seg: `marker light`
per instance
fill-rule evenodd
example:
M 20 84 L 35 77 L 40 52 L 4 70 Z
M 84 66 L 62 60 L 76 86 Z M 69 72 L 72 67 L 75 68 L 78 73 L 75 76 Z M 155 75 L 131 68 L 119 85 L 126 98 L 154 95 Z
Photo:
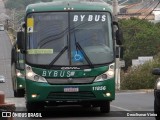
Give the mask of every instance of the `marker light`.
M 23 85 L 19 85 L 20 88 L 24 86 Z

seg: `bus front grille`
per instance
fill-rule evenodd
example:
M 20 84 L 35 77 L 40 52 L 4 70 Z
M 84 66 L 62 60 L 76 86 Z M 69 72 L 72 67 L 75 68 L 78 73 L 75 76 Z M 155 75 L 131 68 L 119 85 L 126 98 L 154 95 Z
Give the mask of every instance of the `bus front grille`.
M 52 92 L 48 95 L 47 99 L 52 100 L 84 100 L 87 99 L 85 100 L 90 99 L 95 99 L 96 98 L 94 94 L 91 92 Z
M 95 79 L 95 77 L 91 77 L 89 78 L 62 78 L 64 79 L 60 78 L 46 78 L 47 82 L 50 84 L 87 84 L 92 83 Z

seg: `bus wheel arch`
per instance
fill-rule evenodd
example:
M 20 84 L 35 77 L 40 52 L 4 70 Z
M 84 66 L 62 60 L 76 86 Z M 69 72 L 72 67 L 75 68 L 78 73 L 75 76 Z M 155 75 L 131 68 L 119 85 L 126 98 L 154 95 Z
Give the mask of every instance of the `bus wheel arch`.
M 107 102 L 103 102 L 100 106 L 100 109 L 101 113 L 109 113 L 110 111 L 110 101 L 105 101 Z
M 14 90 L 14 97 L 24 97 L 25 91 L 25 89 L 16 89 L 18 90 Z

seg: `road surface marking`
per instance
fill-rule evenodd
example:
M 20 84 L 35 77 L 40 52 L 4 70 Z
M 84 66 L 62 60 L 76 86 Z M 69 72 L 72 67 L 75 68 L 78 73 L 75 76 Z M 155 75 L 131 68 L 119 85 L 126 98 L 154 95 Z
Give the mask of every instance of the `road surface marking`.
M 133 94 L 144 94 L 148 92 L 133 92 L 125 93 L 127 92 L 123 92 L 121 93 L 116 93 L 116 95 L 121 95 L 122 94 L 126 95 Z
M 131 110 L 120 107 L 112 105 L 110 105 L 111 107 L 119 109 L 125 111 L 133 111 Z

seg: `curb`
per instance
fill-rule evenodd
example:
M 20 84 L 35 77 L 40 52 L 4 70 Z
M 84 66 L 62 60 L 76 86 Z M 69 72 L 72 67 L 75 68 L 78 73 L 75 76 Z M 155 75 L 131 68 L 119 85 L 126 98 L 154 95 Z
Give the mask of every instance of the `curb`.
M 10 34 L 6 29 L 5 33 L 6 32 L 10 40 L 11 44 L 12 46 L 14 42 L 11 32 Z
M 154 89 L 139 89 L 137 90 L 116 90 L 116 93 L 121 93 L 128 92 L 132 93 L 137 92 L 142 92 L 149 93 L 154 92 Z

